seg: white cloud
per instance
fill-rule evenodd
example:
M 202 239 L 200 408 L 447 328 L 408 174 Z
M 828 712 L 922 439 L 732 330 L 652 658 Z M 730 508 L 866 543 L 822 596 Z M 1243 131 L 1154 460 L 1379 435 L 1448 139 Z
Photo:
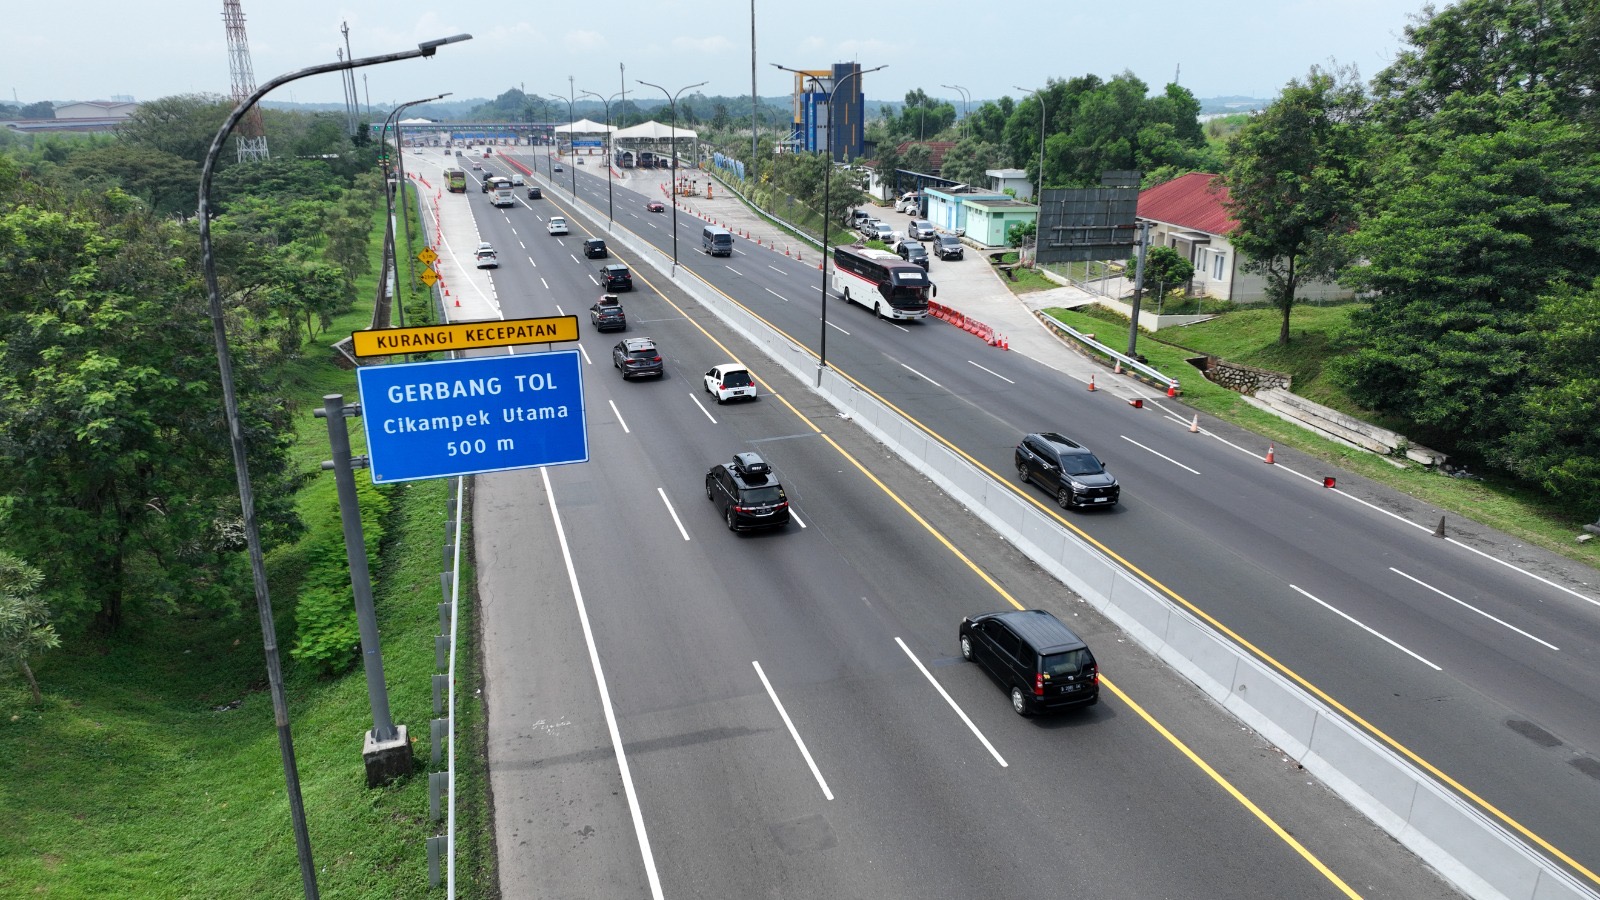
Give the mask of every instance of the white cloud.
M 680 51 L 705 54 L 717 53 L 730 49 L 733 45 L 726 37 L 719 35 L 714 35 L 701 38 L 681 37 L 673 38 L 672 43 L 673 47 Z
M 608 45 L 605 36 L 598 32 L 591 30 L 574 30 L 566 33 L 562 38 L 563 49 L 570 51 L 588 51 L 598 49 Z

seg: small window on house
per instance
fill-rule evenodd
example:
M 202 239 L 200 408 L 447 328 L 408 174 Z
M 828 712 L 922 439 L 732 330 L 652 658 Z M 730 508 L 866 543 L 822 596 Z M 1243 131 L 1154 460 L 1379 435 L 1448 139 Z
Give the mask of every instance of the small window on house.
M 1222 280 L 1224 277 L 1224 272 L 1225 254 L 1217 253 L 1213 261 L 1213 277 L 1217 280 Z

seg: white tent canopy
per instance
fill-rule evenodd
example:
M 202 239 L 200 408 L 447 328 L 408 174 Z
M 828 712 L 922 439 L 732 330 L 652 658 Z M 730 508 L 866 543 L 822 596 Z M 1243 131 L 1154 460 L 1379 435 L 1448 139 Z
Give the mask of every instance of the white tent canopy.
M 697 140 L 697 133 L 681 126 L 675 129 L 668 125 L 653 121 L 649 121 L 635 126 L 615 131 L 613 138 L 621 140 L 630 139 L 659 141 L 672 139 L 674 135 L 681 140 Z
M 597 123 L 587 119 L 582 119 L 567 125 L 555 126 L 552 131 L 558 134 L 603 134 L 617 131 L 615 127 Z

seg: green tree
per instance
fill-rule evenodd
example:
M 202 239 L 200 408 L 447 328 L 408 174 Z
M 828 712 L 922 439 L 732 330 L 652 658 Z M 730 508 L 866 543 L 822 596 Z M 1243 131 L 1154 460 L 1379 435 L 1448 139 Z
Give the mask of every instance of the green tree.
M 932 152 L 929 147 L 924 144 L 914 143 L 905 148 L 902 158 L 901 168 L 909 171 L 927 174 L 938 174 L 933 172 L 932 159 Z
M 1230 195 L 1225 207 L 1239 225 L 1229 238 L 1241 255 L 1241 270 L 1265 275 L 1270 300 L 1282 312 L 1279 346 L 1287 346 L 1290 340 L 1290 315 L 1302 280 L 1331 280 L 1344 268 L 1347 258 L 1345 236 L 1356 225 L 1365 137 L 1361 123 L 1365 97 L 1352 69 L 1325 71 L 1314 66 L 1303 81 L 1291 80 L 1278 99 L 1233 138 L 1225 181 Z
M 0 551 L 0 657 L 7 663 L 0 667 L 0 678 L 21 674 L 27 681 L 35 704 L 43 703 L 43 696 L 29 661 L 39 654 L 59 646 L 60 639 L 49 619 L 48 605 L 38 590 L 44 578 L 41 572 L 10 553 Z
M 1151 247 L 1146 254 L 1143 283 L 1147 286 L 1154 284 L 1156 288 L 1156 296 L 1165 300 L 1167 289 L 1187 282 L 1194 276 L 1194 266 L 1173 247 Z M 1126 264 L 1126 271 L 1130 273 L 1137 272 L 1137 256 L 1130 258 Z
M 116 133 L 121 140 L 155 149 L 190 161 L 197 166 L 202 165 L 215 135 L 233 108 L 232 102 L 216 94 L 189 94 L 171 96 L 140 104 L 128 119 L 117 127 Z M 225 152 L 219 159 L 219 166 L 227 163 L 229 154 Z
M 903 167 L 904 161 L 896 145 L 891 141 L 886 141 L 878 145 L 874 168 L 874 172 L 886 194 L 882 199 L 888 199 L 888 193 L 894 192 L 896 186 L 897 170 Z
M 73 185 L 99 193 L 112 186 L 117 186 L 127 193 L 143 200 L 157 216 L 194 215 L 201 167 L 191 161 L 144 145 L 124 145 L 89 148 L 73 154 L 63 166 Z
M 0 163 L 0 246 L 0 437 L 0 541 L 41 568 L 64 615 L 91 612 L 106 631 L 121 628 L 129 599 L 149 607 L 195 602 L 223 605 L 248 595 L 237 528 L 240 512 L 216 376 L 214 350 L 191 231 L 156 218 L 125 194 L 66 197 L 37 183 L 5 176 L 6 160 Z M 258 361 L 247 321 L 235 319 L 235 370 L 263 527 L 269 536 L 292 532 L 295 521 L 286 490 L 287 423 L 283 406 Z
M 963 137 L 946 155 L 939 176 L 958 182 L 979 186 L 987 186 L 988 180 L 985 171 L 1002 167 L 1003 153 L 1000 147 L 976 137 Z

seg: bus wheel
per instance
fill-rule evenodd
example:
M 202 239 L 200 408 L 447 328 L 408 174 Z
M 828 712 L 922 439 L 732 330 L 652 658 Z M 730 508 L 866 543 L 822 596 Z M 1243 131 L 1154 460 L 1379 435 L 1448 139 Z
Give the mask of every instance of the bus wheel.
M 881 303 L 875 303 L 873 309 L 875 317 L 879 320 L 883 320 L 884 317 L 881 311 Z
M 852 302 L 850 292 L 847 286 L 842 293 L 842 298 L 845 303 L 848 304 Z

